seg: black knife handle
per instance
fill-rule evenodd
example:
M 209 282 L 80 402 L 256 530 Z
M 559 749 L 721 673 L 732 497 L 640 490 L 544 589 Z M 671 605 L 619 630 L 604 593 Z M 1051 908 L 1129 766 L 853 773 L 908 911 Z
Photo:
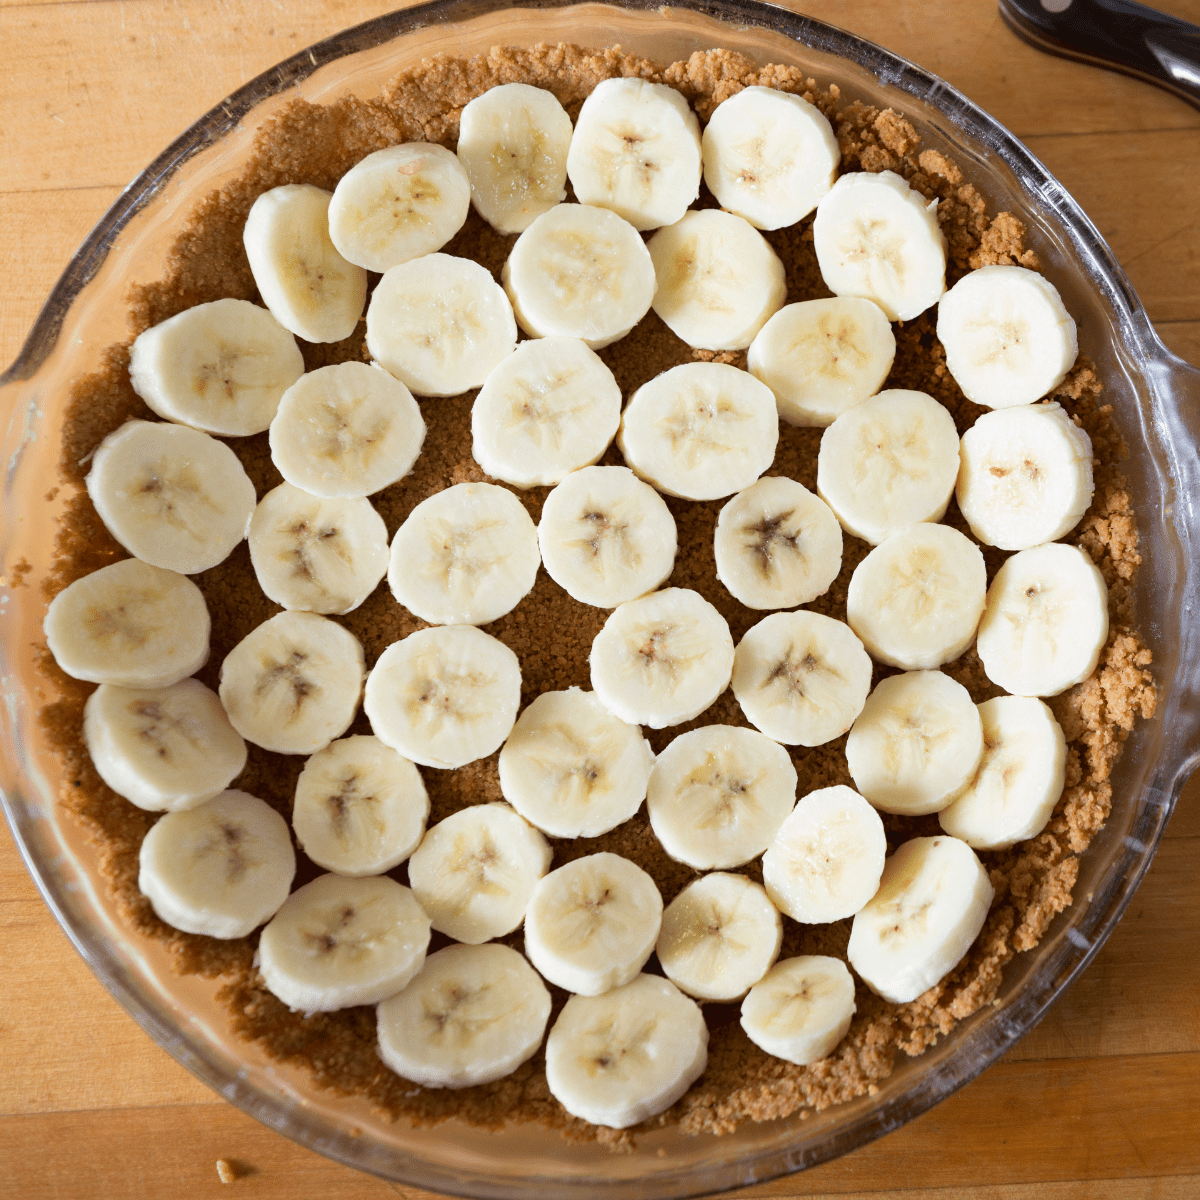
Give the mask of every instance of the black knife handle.
M 1200 108 L 1200 27 L 1127 0 L 999 0 L 999 13 L 1012 30 L 1029 43 L 1046 52 L 1117 70 L 1162 87 Z

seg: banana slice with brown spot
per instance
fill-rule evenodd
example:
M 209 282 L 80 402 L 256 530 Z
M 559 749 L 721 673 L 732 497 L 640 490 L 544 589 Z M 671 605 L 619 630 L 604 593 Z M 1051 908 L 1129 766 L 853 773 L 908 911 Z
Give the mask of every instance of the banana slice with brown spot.
M 219 694 L 233 727 L 247 740 L 266 749 L 287 754 L 312 754 L 346 731 L 354 717 L 363 685 L 364 659 L 362 645 L 354 635 L 333 620 L 307 612 L 291 611 L 279 614 L 258 626 L 231 650 L 222 663 Z

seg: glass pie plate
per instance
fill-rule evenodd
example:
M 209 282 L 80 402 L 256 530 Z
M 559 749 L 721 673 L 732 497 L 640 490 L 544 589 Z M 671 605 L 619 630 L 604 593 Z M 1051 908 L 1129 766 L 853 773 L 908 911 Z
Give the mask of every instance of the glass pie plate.
M 224 1097 L 278 1132 L 356 1168 L 436 1192 L 483 1197 L 682 1197 L 747 1185 L 845 1154 L 917 1116 L 983 1071 L 1035 1023 L 1108 937 L 1146 871 L 1180 789 L 1200 755 L 1196 597 L 1200 595 L 1200 464 L 1200 374 L 1164 349 L 1118 263 L 1082 210 L 1020 142 L 951 87 L 892 53 L 817 21 L 754 0 L 692 0 L 666 8 L 647 0 L 608 5 L 541 0 L 516 8 L 491 0 L 441 0 L 368 22 L 308 49 L 244 86 L 176 141 L 130 185 L 80 249 L 52 293 L 16 363 L 0 381 L 0 412 L 5 413 L 0 579 L 25 559 L 27 586 L 0 592 L 0 673 L 4 697 L 0 774 L 5 810 L 24 858 L 58 920 L 101 980 L 155 1040 Z M 452 1121 L 426 1129 L 377 1118 L 365 1102 L 338 1099 L 230 1034 L 212 981 L 174 975 L 161 948 L 121 927 L 81 827 L 56 812 L 57 766 L 37 726 L 37 712 L 49 697 L 36 665 L 44 603 L 39 584 L 48 572 L 62 499 L 47 499 L 69 382 L 96 367 L 101 350 L 126 337 L 124 297 L 129 283 L 160 278 L 180 212 L 239 174 L 259 124 L 296 96 L 315 101 L 375 94 L 387 79 L 439 51 L 468 56 L 492 47 L 559 41 L 613 45 L 668 63 L 714 45 L 738 50 L 758 63 L 793 63 L 852 99 L 898 108 L 918 127 L 926 146 L 944 150 L 960 163 L 993 210 L 1016 213 L 1079 326 L 1081 349 L 1098 365 L 1130 451 L 1127 467 L 1136 500 L 1143 559 L 1137 594 L 1137 624 L 1154 652 L 1160 709 L 1132 732 L 1115 773 L 1112 815 L 1081 860 L 1075 903 L 1053 923 L 1040 945 L 1007 964 L 997 1003 L 966 1020 L 920 1058 L 902 1059 L 876 1095 L 793 1119 L 744 1126 L 721 1138 L 660 1131 L 640 1137 L 635 1153 L 626 1156 L 519 1125 L 491 1134 Z

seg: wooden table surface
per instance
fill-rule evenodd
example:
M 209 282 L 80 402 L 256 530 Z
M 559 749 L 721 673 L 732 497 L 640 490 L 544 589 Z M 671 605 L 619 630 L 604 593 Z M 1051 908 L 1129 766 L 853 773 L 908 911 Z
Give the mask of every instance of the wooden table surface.
M 738 1195 L 1022 1200 L 1186 1200 L 1200 1192 L 1200 782 L 1187 788 L 1148 877 L 1109 944 L 1038 1029 L 985 1075 L 921 1118 L 852 1156 Z M 0 365 L 12 362 L 44 298 L 74 250 L 128 180 L 177 134 L 242 82 L 311 42 L 390 9 L 389 0 L 173 0 L 0 0 Z M 231 1195 L 349 1199 L 418 1194 L 353 1171 L 290 1143 L 227 1105 L 154 1045 L 94 979 L 47 912 L 6 831 L 0 844 L 0 1192 L 29 1200 L 184 1200 L 223 1192 L 214 1165 L 223 1156 L 246 1172 L 228 1188 Z M 993 0 L 952 0 L 920 5 L 899 0 L 791 0 L 795 7 L 874 40 L 946 78 L 1027 142 L 1088 211 L 1129 273 L 1163 339 L 1178 353 L 1200 364 L 1200 112 L 1146 84 L 1038 54 L 1002 25 Z M 1200 0 L 1160 0 L 1160 7 L 1200 23 Z

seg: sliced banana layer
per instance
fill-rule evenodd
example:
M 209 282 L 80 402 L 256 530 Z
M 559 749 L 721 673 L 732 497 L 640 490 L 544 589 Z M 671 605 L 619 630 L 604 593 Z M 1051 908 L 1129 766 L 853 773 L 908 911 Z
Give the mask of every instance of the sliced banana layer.
M 452 626 L 422 630 L 386 647 L 367 678 L 363 706 L 375 736 L 415 763 L 451 770 L 495 752 L 507 737 L 515 722 L 520 697 L 521 675 L 517 657 L 505 644 L 471 626 Z
M 283 612 L 256 627 L 227 655 L 221 666 L 219 695 L 234 727 L 245 739 L 268 750 L 289 754 L 313 754 L 346 731 L 354 717 L 363 685 L 364 657 L 362 645 L 354 635 L 332 620 L 306 612 Z
M 156 688 L 125 688 L 103 683 L 88 699 L 84 707 L 83 738 L 97 771 L 108 786 L 137 806 L 150 811 L 190 809 L 224 791 L 244 768 L 247 756 L 245 743 L 229 722 L 216 694 L 195 679 L 184 679 L 169 686 Z
M 719 499 L 750 486 L 772 464 L 778 439 L 778 421 L 773 393 L 753 376 L 730 365 L 712 362 L 694 362 L 671 368 L 640 387 L 633 395 L 623 414 L 616 441 L 629 467 L 666 494 L 693 500 Z
M 898 1005 L 911 1002 L 942 979 L 958 964 L 982 929 L 995 893 L 986 870 L 971 848 L 954 837 L 915 838 L 901 845 L 887 861 L 879 890 L 869 904 L 854 917 L 847 953 L 851 965 L 873 991 Z
M 825 956 L 802 956 L 778 962 L 760 983 L 754 986 L 742 1004 L 740 1023 L 749 1038 L 768 1054 L 802 1066 L 816 1062 L 830 1055 L 847 1032 L 856 1009 L 854 979 L 842 960 Z
M 181 931 L 224 939 L 243 938 L 270 918 L 286 900 L 297 865 L 286 821 L 265 802 L 242 791 L 232 790 L 223 792 L 195 808 L 165 814 L 150 830 L 140 847 L 138 885 L 160 919 Z
M 717 521 L 714 542 L 717 577 L 737 600 L 753 609 L 791 608 L 813 600 L 827 591 L 841 569 L 842 535 L 840 524 L 828 505 L 795 480 L 783 477 L 763 477 L 723 506 Z
M 589 659 L 592 687 L 603 705 L 626 723 L 662 728 L 692 719 L 709 707 L 728 686 L 733 664 L 734 645 L 726 622 L 714 606 L 690 589 L 669 588 L 623 604 L 614 610 L 593 642 Z
M 471 196 L 469 177 L 456 156 L 437 144 L 410 143 L 388 147 L 367 156 L 340 178 L 328 210 L 330 236 L 342 257 L 369 270 L 382 273 L 399 264 L 437 251 L 457 233 L 467 218 Z
M 658 231 L 648 243 L 657 281 L 653 309 L 676 336 L 691 346 L 711 350 L 746 349 L 767 320 L 782 306 L 787 289 L 783 264 L 765 239 L 746 220 L 729 212 L 709 209 L 688 211 L 679 221 Z
M 648 782 L 647 807 L 651 826 L 670 857 L 701 870 L 732 868 L 754 859 L 770 845 L 795 803 L 797 774 L 786 749 L 759 732 L 729 725 L 711 725 L 677 736 L 657 758 Z
M 522 712 L 498 757 L 499 781 L 504 796 L 525 819 L 552 837 L 597 837 L 632 817 L 640 807 L 655 758 L 639 728 L 618 719 L 606 710 L 593 693 L 572 689 L 542 693 Z
M 625 467 L 591 466 L 570 474 L 544 499 L 538 533 L 542 560 L 548 574 L 576 601 L 610 609 L 645 595 L 664 583 L 673 571 L 677 542 L 676 522 L 659 494 Z
M 872 664 L 860 640 L 845 623 L 816 613 L 805 611 L 771 614 L 749 629 L 737 647 L 732 678 L 733 691 L 747 719 L 771 739 L 789 745 L 819 746 L 845 733 L 860 713 L 870 688 Z
M 326 870 L 339 875 L 355 877 L 383 874 L 406 860 L 422 840 L 431 805 L 419 771 L 409 761 L 373 736 L 358 735 L 334 741 L 308 759 L 297 781 L 292 818 L 297 839 L 310 859 Z
M 747 368 L 774 392 L 780 417 L 793 425 L 826 427 L 847 410 L 879 391 L 891 370 L 895 354 L 895 338 L 885 312 L 871 300 L 848 296 L 792 303 L 780 309 L 761 329 L 749 346 Z
M 1078 353 L 1077 328 L 1054 285 L 1039 273 L 1019 266 L 988 266 L 969 272 L 945 294 L 938 306 L 937 334 L 946 351 L 946 366 L 969 400 L 994 410 L 1033 403 L 1057 386 L 1072 368 Z
M 363 497 L 322 499 L 285 482 L 267 493 L 258 504 L 248 532 L 249 551 L 256 578 L 265 595 L 285 608 L 328 614 L 343 614 L 360 606 L 382 579 L 389 563 L 386 526 L 368 499 Z
M 813 210 L 834 184 L 841 151 L 828 118 L 802 97 L 761 86 L 751 86 L 723 101 L 715 110 L 704 131 L 702 143 L 704 180 L 722 207 L 741 216 L 759 229 L 771 230 L 795 224 Z
M 262 193 L 251 207 L 243 232 L 243 243 L 258 290 L 271 315 L 288 331 L 310 342 L 325 343 L 340 341 L 354 333 L 366 302 L 367 270 L 344 259 L 330 239 L 328 213 L 332 193 L 311 185 L 290 183 Z
M 269 432 L 272 460 L 286 481 L 314 495 L 325 497 L 357 497 L 371 495 L 408 474 L 420 453 L 426 433 L 422 412 L 407 387 L 381 368 L 358 362 L 344 362 L 306 373 L 285 392 Z
M 430 921 L 410 890 L 388 877 L 349 878 L 331 874 L 318 877 L 292 894 L 260 934 L 258 968 L 268 989 L 293 1010 L 309 1013 L 334 1011 L 353 1006 L 375 1004 L 403 989 L 421 969 L 430 937 Z
M 128 687 L 166 687 L 200 670 L 209 656 L 210 617 L 202 592 L 183 575 L 132 558 L 110 564 L 71 583 L 50 602 L 42 625 L 47 643 L 59 667 L 73 678 Z
M 246 535 L 256 503 L 255 489 L 235 454 L 223 442 L 183 425 L 130 420 L 108 435 L 95 451 L 86 483 L 89 496 L 109 532 L 130 554 L 152 565 L 185 574 L 200 573 L 223 561 Z
M 877 303 L 890 320 L 911 320 L 940 300 L 945 288 L 946 242 L 937 221 L 937 200 L 928 202 L 898 174 L 884 170 L 878 173 L 856 172 L 841 176 L 818 205 L 813 227 L 814 246 L 824 283 L 838 296 L 859 296 Z
M 542 1043 L 551 1010 L 551 994 L 520 953 L 502 944 L 450 945 L 427 957 L 421 971 L 402 991 L 381 1002 L 377 1009 L 378 1051 L 385 1064 L 402 1077 L 427 1087 L 459 1088 L 484 1084 L 503 1078 L 534 1055 Z
M 884 812 L 919 815 L 943 810 L 964 791 L 974 777 L 983 753 L 983 736 L 979 713 L 965 688 L 939 671 L 917 671 L 884 678 L 871 693 L 847 740 L 846 759 L 856 787 L 874 807 Z
M 620 423 L 621 391 L 611 371 L 581 339 L 549 336 L 524 342 L 491 371 L 472 408 L 472 455 L 489 475 L 522 488 L 557 484 L 570 473 L 597 462 L 609 445 Z
M 130 382 L 135 392 L 162 418 L 209 433 L 227 436 L 245 436 L 266 430 L 274 416 L 282 394 L 304 373 L 303 359 L 294 338 L 266 309 L 244 300 L 227 298 L 192 307 L 143 332 L 132 344 L 130 362 Z
M 483 384 L 491 370 L 515 349 L 517 337 L 516 323 L 507 296 L 484 267 L 470 260 L 443 254 L 428 254 L 390 268 L 374 290 L 367 311 L 367 347 L 378 362 L 416 395 L 434 397 L 455 396 Z
M 567 157 L 567 172 L 579 202 L 612 210 L 639 231 L 676 223 L 698 195 L 701 176 L 701 141 L 698 120 L 681 94 L 673 88 L 634 77 L 601 80 L 582 104 Z
M 954 420 L 942 405 L 923 392 L 896 389 L 881 392 L 844 412 L 823 433 L 818 457 L 817 492 L 838 517 L 846 531 L 874 545 L 920 522 L 939 522 L 946 512 L 959 470 L 959 439 Z
M 763 877 L 767 893 L 780 910 L 797 921 L 810 924 L 832 923 L 856 914 L 877 891 L 888 847 L 881 817 L 863 797 L 849 787 L 839 785 L 814 791 L 800 799 L 779 830 L 763 857 Z
M 545 876 L 534 890 L 525 917 L 526 956 L 548 981 L 578 995 L 597 996 L 629 982 L 636 976 L 654 950 L 660 929 L 663 908 L 661 896 L 652 878 L 629 859 L 605 851 L 574 860 Z
M 496 86 L 467 103 L 460 116 L 457 155 L 469 178 L 472 200 L 478 213 L 500 233 L 520 233 L 538 216 L 566 198 L 567 156 L 573 134 L 570 118 L 552 92 L 519 82 Z
M 1065 784 L 1066 744 L 1064 734 L 1050 709 L 1038 699 L 1004 695 L 979 705 L 985 749 L 976 775 L 960 797 L 937 815 L 943 830 L 976 849 L 1003 849 L 1040 833 L 1048 822 Z
M 762 887 L 744 876 L 717 872 L 708 874 L 688 885 L 665 909 L 656 951 L 666 976 L 687 994 L 702 1000 L 724 1002 L 740 1000 L 763 976 L 777 959 L 782 943 L 782 923 L 779 912 Z
M 1019 406 L 983 414 L 962 437 L 956 495 L 961 510 L 975 537 L 985 544 L 1008 550 L 1022 550 L 1057 540 L 1072 530 L 1090 506 L 1094 492 L 1092 446 L 1089 435 L 1072 421 L 1058 403 Z
M 586 204 L 562 204 L 541 215 L 519 236 L 502 271 L 501 279 L 521 328 L 531 337 L 563 336 L 580 338 L 595 351 L 625 336 L 650 309 L 656 286 L 653 262 L 635 227 L 610 210 Z
M 540 561 L 537 530 L 525 507 L 509 490 L 486 483 L 463 483 L 442 490 L 416 506 L 398 530 L 392 542 L 387 580 L 396 600 L 425 621 L 442 625 L 484 625 L 511 611 L 533 587 Z
M 546 1043 L 546 1078 L 551 1093 L 571 1114 L 598 1125 L 616 1128 L 630 1127 L 669 1108 L 702 1075 L 707 1064 L 708 1031 L 700 1007 L 665 979 L 641 974 L 627 984 L 597 997 L 571 996 L 551 1030 Z
M 1095 669 L 1109 629 L 1107 588 L 1102 575 L 1085 550 L 1060 543 L 1052 543 L 1020 552 L 1007 559 L 995 576 L 987 594 L 987 606 L 979 626 L 977 647 L 987 678 L 1014 695 L 1055 696 L 1087 678 Z
M 549 868 L 553 852 L 543 836 L 505 803 L 488 803 L 463 809 L 430 828 L 408 862 L 409 881 L 423 909 L 430 915 L 434 929 L 466 944 L 479 944 L 514 931 L 524 919 L 536 887 Z
M 986 569 L 982 553 L 969 538 L 948 526 L 923 522 L 887 538 L 862 560 L 852 574 L 847 594 L 847 621 L 872 655 L 881 662 L 907 670 L 934 668 L 959 657 L 974 642 L 986 595 Z

